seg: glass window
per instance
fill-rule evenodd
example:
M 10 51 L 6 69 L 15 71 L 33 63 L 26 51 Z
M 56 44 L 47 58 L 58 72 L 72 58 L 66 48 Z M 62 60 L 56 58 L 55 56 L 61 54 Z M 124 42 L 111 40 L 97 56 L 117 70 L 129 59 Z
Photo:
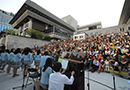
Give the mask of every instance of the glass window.
M 83 36 L 80 36 L 80 38 L 83 38 Z
M 0 25 L 0 32 L 1 30 L 1 23 Z
M 79 38 L 77 37 L 79 36 L 75 36 L 75 39 Z
M 130 30 L 130 27 L 128 27 L 128 30 Z
M 1 16 L 1 22 L 3 22 L 3 13 Z
M 124 28 L 122 28 L 123 30 L 124 32 Z
M 3 25 L 1 25 L 1 30 L 3 30 Z

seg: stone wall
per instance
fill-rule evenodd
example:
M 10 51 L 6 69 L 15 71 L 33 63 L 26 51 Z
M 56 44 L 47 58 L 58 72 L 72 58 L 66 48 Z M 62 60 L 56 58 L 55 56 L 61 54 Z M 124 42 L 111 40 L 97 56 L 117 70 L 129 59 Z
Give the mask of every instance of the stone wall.
M 4 44 L 7 46 L 5 47 L 9 49 L 14 48 L 23 48 L 28 47 L 33 48 L 36 43 L 38 46 L 44 46 L 44 45 L 49 43 L 49 41 L 45 41 L 36 39 L 34 39 L 23 37 L 16 36 L 12 35 L 7 35 L 9 36 L 3 37 L 2 43 L 0 44 Z

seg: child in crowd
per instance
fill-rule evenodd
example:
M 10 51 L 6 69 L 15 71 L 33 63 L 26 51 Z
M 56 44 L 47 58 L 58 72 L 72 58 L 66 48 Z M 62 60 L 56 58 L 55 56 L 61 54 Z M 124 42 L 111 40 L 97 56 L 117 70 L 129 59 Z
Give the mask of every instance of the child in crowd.
M 105 61 L 105 66 L 106 72 L 110 72 L 109 65 L 109 60 L 107 58 Z

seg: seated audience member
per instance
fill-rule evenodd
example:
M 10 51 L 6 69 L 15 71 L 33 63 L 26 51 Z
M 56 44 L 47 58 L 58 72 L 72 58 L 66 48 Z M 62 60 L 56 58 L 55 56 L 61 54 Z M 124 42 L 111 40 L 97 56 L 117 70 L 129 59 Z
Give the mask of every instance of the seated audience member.
M 94 57 L 93 64 L 92 63 L 92 67 L 91 70 L 90 68 L 91 72 L 95 72 L 99 67 L 99 62 L 96 57 Z
M 102 72 L 104 72 L 105 65 L 104 60 L 101 60 L 99 64 L 99 68 L 98 72 L 99 74 L 102 68 Z
M 117 55 L 116 50 L 113 50 L 111 54 L 112 57 L 113 55 L 113 59 L 116 60 L 117 60 Z
M 93 63 L 93 60 L 91 54 L 84 63 L 86 66 L 86 67 L 91 68 Z
M 64 84 L 69 84 L 69 85 L 73 84 L 74 78 L 75 77 L 73 77 L 75 72 L 73 71 L 72 71 L 70 79 L 65 75 L 63 75 L 60 73 L 62 69 L 60 68 L 62 67 L 61 63 L 57 62 L 56 62 L 53 67 L 53 68 L 55 72 L 50 75 L 49 82 L 49 90 L 64 90 Z
M 105 57 L 103 58 L 107 59 L 105 58 L 110 57 L 110 50 L 107 48 L 105 51 Z
M 129 64 L 130 62 L 130 50 L 127 54 L 128 62 Z
M 40 86 L 44 89 L 48 89 L 49 79 L 50 75 L 52 72 L 52 59 L 51 58 L 47 58 L 46 62 L 43 68 L 42 67 L 42 72 L 41 81 L 39 82 L 41 82 Z
M 120 69 L 118 61 L 113 61 L 112 64 L 113 62 L 112 69 L 112 75 L 114 75 L 114 69 L 115 71 L 119 71 L 119 69 Z M 120 74 L 120 73 L 119 72 L 119 74 Z
M 59 56 L 58 54 L 54 53 L 53 58 L 54 61 L 57 62 L 58 62 Z
M 128 58 L 126 58 L 126 54 L 122 54 L 122 56 L 118 56 L 118 60 L 120 68 L 119 66 L 119 72 L 121 72 L 122 68 L 124 72 L 124 68 L 126 72 L 128 70 L 128 66 L 129 62 L 128 64 Z

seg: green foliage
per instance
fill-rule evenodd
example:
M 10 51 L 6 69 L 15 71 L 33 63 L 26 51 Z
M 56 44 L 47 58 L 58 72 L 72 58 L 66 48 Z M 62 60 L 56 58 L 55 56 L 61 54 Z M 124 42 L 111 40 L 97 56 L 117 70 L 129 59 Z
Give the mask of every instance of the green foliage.
M 8 34 L 14 35 L 18 32 L 16 30 L 12 29 L 4 29 L 3 32 L 6 32 Z
M 45 35 L 44 39 L 50 41 L 51 39 L 52 38 L 48 35 Z
M 30 35 L 32 37 L 30 38 L 42 39 L 44 37 L 44 33 L 42 32 L 36 31 L 38 30 L 30 29 L 30 28 L 25 31 L 25 35 Z

